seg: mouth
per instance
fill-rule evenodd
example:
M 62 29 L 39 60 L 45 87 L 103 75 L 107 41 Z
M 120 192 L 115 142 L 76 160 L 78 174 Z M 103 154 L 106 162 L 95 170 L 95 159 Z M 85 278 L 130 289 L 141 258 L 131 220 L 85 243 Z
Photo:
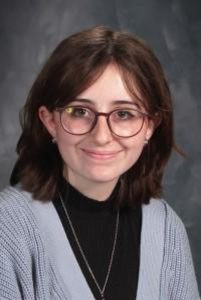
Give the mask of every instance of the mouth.
M 111 159 L 117 156 L 119 152 L 122 152 L 120 151 L 99 151 L 84 149 L 81 150 L 89 157 L 100 160 L 104 160 Z

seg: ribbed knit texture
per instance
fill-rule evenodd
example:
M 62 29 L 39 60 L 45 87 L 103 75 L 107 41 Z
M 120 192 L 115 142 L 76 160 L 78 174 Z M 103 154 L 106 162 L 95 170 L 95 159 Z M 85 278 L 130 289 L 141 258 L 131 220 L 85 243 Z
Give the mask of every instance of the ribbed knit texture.
M 0 193 L 0 299 L 15 300 L 90 300 L 94 299 L 89 289 L 70 248 L 58 216 L 52 202 L 44 203 L 31 199 L 30 194 L 10 187 Z M 185 229 L 181 221 L 173 211 L 165 202 L 158 200 L 151 200 L 150 204 L 143 207 L 143 221 L 141 239 L 141 259 L 137 300 L 200 300 L 198 292 L 189 245 Z

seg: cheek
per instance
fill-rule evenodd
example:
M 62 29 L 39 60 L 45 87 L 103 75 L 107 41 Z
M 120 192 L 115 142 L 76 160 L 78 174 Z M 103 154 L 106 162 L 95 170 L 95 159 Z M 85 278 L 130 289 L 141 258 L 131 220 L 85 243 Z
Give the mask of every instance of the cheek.
M 142 151 L 142 150 L 144 146 L 145 141 L 147 133 L 147 128 L 144 126 L 142 130 L 136 135 L 132 137 L 123 139 L 121 141 L 122 145 L 129 150 L 133 150 L 139 152 L 137 151 Z
M 138 159 L 140 156 L 142 152 L 144 147 L 144 143 L 142 144 L 132 145 L 132 146 L 128 148 L 128 155 L 129 159 L 131 162 L 131 164 L 135 163 Z
M 76 145 L 80 142 L 81 138 L 80 137 L 71 135 L 65 132 L 59 132 L 57 135 L 57 145 L 60 153 L 62 157 L 65 162 L 70 160 L 73 155 L 75 154 L 75 151 Z
M 125 159 L 127 169 L 128 169 L 134 165 L 136 163 L 140 156 L 143 150 L 145 145 L 144 142 L 144 135 L 137 137 L 132 137 L 131 140 L 125 141 L 123 144 L 125 151 L 126 157 L 126 161 Z

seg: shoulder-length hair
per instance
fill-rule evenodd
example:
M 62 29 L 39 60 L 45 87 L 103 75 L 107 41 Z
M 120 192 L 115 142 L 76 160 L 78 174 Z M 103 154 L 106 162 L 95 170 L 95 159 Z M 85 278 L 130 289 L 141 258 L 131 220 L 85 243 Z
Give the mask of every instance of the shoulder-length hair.
M 49 58 L 32 86 L 25 105 L 21 113 L 20 118 L 22 133 L 17 145 L 18 158 L 11 175 L 10 181 L 11 185 L 21 184 L 22 188 L 32 193 L 34 198 L 44 201 L 57 197 L 63 172 L 63 161 L 56 145 L 51 142 L 52 138 L 40 120 L 38 114 L 39 107 L 44 105 L 52 112 L 58 107 L 64 107 L 94 82 L 111 62 L 116 65 L 120 71 L 128 91 L 136 98 L 136 85 L 140 93 L 140 98 L 148 113 L 153 116 L 153 120 L 155 124 L 155 131 L 147 146 L 143 150 L 139 159 L 121 178 L 120 188 L 116 200 L 117 205 L 127 205 L 131 206 L 142 203 L 148 203 L 151 197 L 160 198 L 162 191 L 162 179 L 165 167 L 174 146 L 173 131 L 173 112 L 170 91 L 161 66 L 160 62 L 145 42 L 134 36 L 125 32 L 114 31 L 107 27 L 99 26 L 77 33 L 63 40 L 57 47 Z

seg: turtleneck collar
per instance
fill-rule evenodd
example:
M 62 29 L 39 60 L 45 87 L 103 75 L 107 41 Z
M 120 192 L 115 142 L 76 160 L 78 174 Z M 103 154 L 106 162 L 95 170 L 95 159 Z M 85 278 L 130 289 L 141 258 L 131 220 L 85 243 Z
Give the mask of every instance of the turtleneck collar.
M 69 208 L 75 209 L 78 211 L 95 212 L 108 211 L 113 209 L 114 205 L 113 206 L 115 196 L 118 190 L 118 183 L 109 197 L 109 198 L 103 201 L 101 201 L 87 197 L 80 192 L 74 187 L 64 179 L 63 182 L 62 194 L 64 198 L 65 204 L 69 206 Z

